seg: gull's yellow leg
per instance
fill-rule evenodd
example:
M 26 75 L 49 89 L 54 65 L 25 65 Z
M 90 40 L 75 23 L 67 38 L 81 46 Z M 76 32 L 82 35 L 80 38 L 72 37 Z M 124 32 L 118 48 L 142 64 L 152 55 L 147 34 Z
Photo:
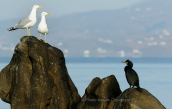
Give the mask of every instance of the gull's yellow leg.
M 41 32 L 40 34 L 40 38 L 37 39 L 40 40 L 41 40 Z
M 45 43 L 47 43 L 46 40 L 46 32 L 45 35 Z
M 30 27 L 28 30 L 28 36 L 30 36 Z
M 29 37 L 28 32 L 28 27 L 27 30 L 27 34 Z
M 30 29 L 28 29 L 28 36 L 30 36 Z

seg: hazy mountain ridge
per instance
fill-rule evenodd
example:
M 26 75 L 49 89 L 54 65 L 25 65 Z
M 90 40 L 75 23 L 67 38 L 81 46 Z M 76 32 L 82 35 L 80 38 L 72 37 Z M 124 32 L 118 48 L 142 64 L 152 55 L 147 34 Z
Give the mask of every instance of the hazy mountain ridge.
M 79 13 L 61 17 L 57 18 L 48 18 L 47 16 L 47 21 L 50 32 L 47 36 L 47 42 L 59 48 L 64 52 L 65 56 L 73 56 L 110 57 L 121 57 L 125 56 L 130 57 L 141 57 L 139 56 L 148 57 L 171 57 L 172 53 L 171 49 L 172 43 L 171 37 L 172 23 L 172 17 L 171 13 L 172 7 L 172 1 L 168 0 L 163 1 L 157 0 L 149 0 L 133 6 L 124 9 L 116 10 L 97 11 L 84 13 Z M 17 44 L 19 41 L 19 37 L 26 35 L 26 30 L 18 30 L 11 33 L 3 29 L 7 26 L 7 28 L 16 24 L 20 20 L 16 20 L 12 21 L 3 21 L 1 26 L 1 30 L 0 45 L 1 43 L 0 49 L 5 55 L 7 51 L 12 53 L 13 52 L 10 48 Z M 40 19 L 38 17 L 37 23 L 31 30 L 31 34 L 35 36 L 39 37 L 39 34 L 36 29 Z M 8 48 L 4 48 L 2 48 L 6 46 L 10 47 Z M 44 39 L 44 36 L 41 38 Z M 22 34 L 22 36 L 18 36 Z

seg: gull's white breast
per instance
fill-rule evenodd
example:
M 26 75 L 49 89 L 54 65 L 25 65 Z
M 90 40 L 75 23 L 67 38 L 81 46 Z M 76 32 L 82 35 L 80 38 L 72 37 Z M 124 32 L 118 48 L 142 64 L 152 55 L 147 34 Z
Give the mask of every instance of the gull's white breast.
M 39 22 L 41 23 L 38 25 L 37 31 L 42 34 L 46 34 L 44 33 L 48 34 L 49 31 L 46 23 Z

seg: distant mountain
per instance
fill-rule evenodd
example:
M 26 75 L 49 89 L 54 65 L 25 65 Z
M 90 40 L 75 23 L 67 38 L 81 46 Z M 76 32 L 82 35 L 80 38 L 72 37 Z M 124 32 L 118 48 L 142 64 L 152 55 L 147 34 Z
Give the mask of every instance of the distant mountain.
M 116 10 L 94 11 L 95 12 L 80 13 L 69 15 L 57 18 L 49 18 L 46 16 L 50 32 L 47 36 L 47 42 L 59 48 L 64 52 L 65 56 L 73 57 L 77 56 L 82 57 L 128 57 L 172 57 L 172 49 L 171 51 L 172 43 L 172 19 L 172 0 L 148 0 L 124 9 Z M 19 42 L 19 38 L 26 34 L 26 30 L 20 30 L 9 32 L 5 29 L 15 25 L 20 19 L 5 21 L 1 21 L 0 32 L 1 32 L 0 39 L 0 55 L 7 55 L 13 53 L 12 48 Z M 37 26 L 41 18 L 38 18 L 37 24 L 31 30 L 31 34 L 35 36 L 39 37 L 39 33 L 37 33 Z M 44 39 L 44 36 L 41 37 Z

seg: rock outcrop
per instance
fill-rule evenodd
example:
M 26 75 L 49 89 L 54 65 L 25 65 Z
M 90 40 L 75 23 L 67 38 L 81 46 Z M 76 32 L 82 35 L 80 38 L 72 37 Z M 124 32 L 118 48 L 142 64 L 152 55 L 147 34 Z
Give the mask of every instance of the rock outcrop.
M 87 88 L 86 87 L 85 93 L 81 99 L 77 89 L 71 79 L 67 71 L 65 64 L 65 60 L 62 51 L 48 44 L 38 40 L 35 36 L 25 36 L 21 38 L 21 42 L 15 47 L 14 53 L 10 63 L 0 72 L 0 98 L 4 101 L 11 104 L 11 109 L 165 109 L 165 107 L 151 94 L 146 90 L 142 88 L 142 92 L 140 92 L 134 88 L 125 90 L 122 94 L 120 87 L 117 80 L 114 75 L 109 76 L 105 78 L 101 79 L 97 77 L 93 79 Z
M 107 108 L 110 101 L 115 98 L 121 94 L 121 90 L 120 90 L 118 82 L 115 77 L 116 76 L 112 75 L 107 77 L 101 80 L 101 79 L 97 77 L 93 79 L 87 88 L 86 87 L 85 93 L 78 105 L 77 108 L 78 109 L 105 109 Z
M 123 93 L 121 91 L 118 82 L 115 77 L 115 76 L 112 75 L 105 78 L 101 79 L 97 77 L 93 79 L 87 88 L 86 87 L 85 93 L 79 103 L 77 107 L 77 109 L 165 109 L 165 107 L 151 94 L 146 90 L 142 88 L 142 91 L 144 92 L 139 92 L 138 90 L 134 88 L 125 90 Z
M 109 109 L 166 109 L 159 101 L 159 100 L 146 90 L 142 88 L 142 92 L 140 92 L 136 89 L 135 88 L 131 88 L 126 90 L 115 99 L 111 101 L 110 102 L 108 108 Z
M 10 63 L 1 71 L 0 76 L 0 98 L 4 101 L 11 104 L 11 109 L 76 109 L 77 104 L 81 98 L 78 92 L 67 71 L 65 64 L 65 60 L 62 51 L 48 44 L 38 40 L 35 36 L 25 36 L 21 38 L 21 42 L 16 46 L 13 56 Z

